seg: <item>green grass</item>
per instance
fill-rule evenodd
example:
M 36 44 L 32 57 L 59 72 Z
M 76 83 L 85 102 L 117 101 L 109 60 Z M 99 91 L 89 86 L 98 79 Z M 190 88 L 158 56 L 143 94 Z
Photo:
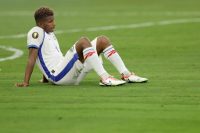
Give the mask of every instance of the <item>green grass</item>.
M 125 86 L 113 87 L 102 87 L 98 86 L 99 79 L 94 72 L 90 73 L 80 86 L 57 86 L 49 84 L 42 84 L 37 81 L 41 78 L 41 74 L 37 66 L 35 69 L 31 79 L 31 86 L 27 88 L 16 88 L 14 84 L 23 80 L 25 66 L 27 59 L 26 38 L 12 39 L 0 39 L 0 45 L 14 47 L 24 51 L 24 55 L 14 60 L 0 62 L 0 133 L 7 133 L 91 133 L 181 133 L 199 133 L 200 129 L 200 66 L 199 59 L 200 61 L 200 22 L 192 23 L 183 23 L 161 26 L 155 25 L 155 26 L 130 29 L 122 29 L 103 31 L 96 31 L 92 32 L 82 31 L 74 33 L 57 34 L 57 36 L 64 54 L 78 38 L 82 36 L 88 36 L 91 40 L 96 36 L 103 34 L 109 36 L 118 51 L 129 69 L 137 73 L 142 76 L 149 78 L 149 82 L 144 84 L 126 84 Z M 179 0 L 175 1 L 169 0 L 155 0 L 151 1 L 145 0 L 130 0 L 118 1 L 112 0 L 108 1 L 104 0 L 99 1 L 93 0 L 47 0 L 41 1 L 37 0 L 33 1 L 21 0 L 0 0 L 0 36 L 10 35 L 25 34 L 34 26 L 34 21 L 32 15 L 35 9 L 43 5 L 51 6 L 55 10 L 56 18 L 57 30 L 80 29 L 113 25 L 127 25 L 135 23 L 156 22 L 167 20 L 200 18 L 200 2 L 196 0 Z M 106 59 L 104 64 L 107 70 L 113 75 L 119 78 L 119 75 Z M 13 53 L 0 49 L 0 59 Z

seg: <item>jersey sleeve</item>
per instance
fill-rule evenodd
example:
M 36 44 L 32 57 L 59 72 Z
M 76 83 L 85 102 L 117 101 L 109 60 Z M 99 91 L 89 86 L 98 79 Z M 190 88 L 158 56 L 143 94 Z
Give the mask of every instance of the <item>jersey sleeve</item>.
M 38 49 L 42 43 L 44 38 L 44 33 L 43 29 L 38 27 L 36 27 L 32 28 L 28 33 L 27 38 L 27 47 L 30 48 L 34 48 Z

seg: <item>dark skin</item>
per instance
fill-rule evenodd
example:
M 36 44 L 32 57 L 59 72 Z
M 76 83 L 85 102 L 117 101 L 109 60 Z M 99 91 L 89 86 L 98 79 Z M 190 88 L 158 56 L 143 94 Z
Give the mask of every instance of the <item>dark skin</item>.
M 35 65 L 37 57 L 38 57 L 38 49 L 33 48 L 29 48 L 29 54 L 27 63 L 25 71 L 24 81 L 21 83 L 16 83 L 16 86 L 19 87 L 27 87 L 31 84 L 29 82 Z M 49 16 L 36 22 L 36 25 L 42 28 L 45 32 L 49 33 L 54 31 L 56 24 L 55 26 L 54 16 Z M 91 44 L 89 39 L 85 37 L 81 37 L 76 44 L 76 50 L 78 54 L 79 58 L 79 59 L 82 63 L 84 62 L 83 51 L 86 48 L 91 47 Z M 97 44 L 96 46 L 98 56 L 105 48 L 107 48 L 111 44 L 108 38 L 104 36 L 101 36 L 97 38 Z M 49 82 L 48 81 L 43 74 L 43 77 L 41 81 L 41 82 L 45 83 Z

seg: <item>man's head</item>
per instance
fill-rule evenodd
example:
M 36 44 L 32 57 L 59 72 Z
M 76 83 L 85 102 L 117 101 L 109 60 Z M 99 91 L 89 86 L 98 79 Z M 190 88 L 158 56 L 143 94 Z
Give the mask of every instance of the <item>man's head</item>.
M 35 11 L 34 17 L 37 25 L 38 26 L 44 29 L 47 33 L 49 32 L 53 32 L 54 28 L 55 28 L 54 15 L 53 11 L 47 7 L 42 7 L 38 9 Z

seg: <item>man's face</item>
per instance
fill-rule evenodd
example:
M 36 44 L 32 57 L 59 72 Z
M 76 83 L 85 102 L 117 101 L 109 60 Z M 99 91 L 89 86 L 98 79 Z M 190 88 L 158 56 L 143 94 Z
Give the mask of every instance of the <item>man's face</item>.
M 50 33 L 48 32 L 53 32 L 55 27 L 55 25 L 54 16 L 49 16 L 47 17 L 42 20 L 41 21 L 39 25 L 43 28 L 45 32 Z

